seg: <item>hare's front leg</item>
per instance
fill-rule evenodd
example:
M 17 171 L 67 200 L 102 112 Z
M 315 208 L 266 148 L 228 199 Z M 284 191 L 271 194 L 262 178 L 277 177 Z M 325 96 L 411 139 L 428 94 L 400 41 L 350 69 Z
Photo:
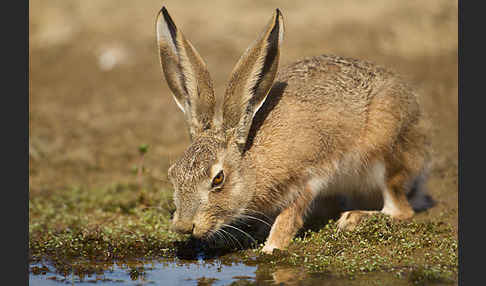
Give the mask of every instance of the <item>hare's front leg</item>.
M 299 195 L 293 203 L 282 211 L 277 217 L 271 229 L 270 233 L 262 250 L 265 253 L 271 254 L 275 248 L 280 249 L 286 248 L 299 229 L 303 226 L 305 213 L 310 204 L 313 199 L 313 194 L 307 187 L 303 193 Z

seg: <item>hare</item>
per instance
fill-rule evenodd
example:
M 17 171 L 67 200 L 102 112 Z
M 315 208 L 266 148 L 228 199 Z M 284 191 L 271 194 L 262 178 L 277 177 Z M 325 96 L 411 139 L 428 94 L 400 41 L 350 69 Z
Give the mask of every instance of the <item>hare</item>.
M 157 39 L 162 69 L 177 105 L 183 112 L 189 131 L 191 144 L 177 161 L 169 167 L 168 176 L 174 188 L 174 201 L 176 208 L 171 227 L 174 231 L 192 234 L 195 238 L 207 239 L 223 227 L 248 214 L 263 213 L 275 218 L 263 249 L 266 254 L 276 249 L 285 249 L 303 225 L 306 216 L 317 197 L 332 195 L 352 196 L 356 194 L 368 197 L 377 204 L 376 210 L 352 210 L 344 212 L 338 220 L 338 227 L 343 230 L 351 230 L 366 216 L 380 212 L 397 219 L 409 219 L 415 214 L 407 196 L 423 194 L 428 158 L 428 141 L 416 95 L 399 76 L 384 68 L 363 61 L 335 56 L 323 55 L 302 60 L 277 72 L 284 30 L 283 15 L 278 8 L 262 33 L 250 46 L 239 60 L 232 72 L 224 96 L 216 96 L 206 64 L 163 7 L 157 16 L 156 25 Z

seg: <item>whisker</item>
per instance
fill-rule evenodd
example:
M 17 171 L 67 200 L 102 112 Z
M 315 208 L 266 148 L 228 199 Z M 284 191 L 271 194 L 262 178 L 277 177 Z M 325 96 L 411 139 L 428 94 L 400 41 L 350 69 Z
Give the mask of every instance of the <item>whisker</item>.
M 232 247 L 233 249 L 237 247 L 236 246 L 231 237 L 230 236 L 228 240 L 227 232 L 226 234 L 223 230 L 219 230 L 224 239 L 225 243 L 226 246 L 228 247 Z M 229 245 L 230 243 L 231 245 L 231 246 Z
M 243 224 L 247 227 L 250 227 L 251 225 L 247 223 L 246 224 L 244 218 L 240 215 L 241 216 L 231 215 L 231 217 L 235 219 L 234 222 L 235 223 L 239 223 Z
M 243 249 L 243 247 L 241 243 L 240 243 L 238 239 L 236 239 L 233 235 L 228 232 L 223 230 L 224 229 L 220 229 L 222 232 L 227 234 L 231 237 L 240 245 L 241 249 Z M 235 245 L 234 247 L 236 248 Z
M 211 247 L 211 245 L 216 245 L 214 241 L 214 233 L 212 232 L 208 232 L 207 236 L 206 234 L 205 240 L 208 246 Z
M 216 234 L 221 238 L 222 236 L 222 240 L 223 242 L 225 247 L 230 247 L 229 244 L 230 241 L 227 239 L 223 232 L 220 231 L 222 230 L 216 230 L 215 233 Z M 231 244 L 232 244 L 234 248 L 235 246 L 231 240 Z
M 271 225 L 267 222 L 263 220 L 249 215 L 241 214 L 240 216 L 247 218 L 248 218 L 252 219 L 257 220 L 265 224 L 270 228 L 273 226 Z
M 246 232 L 236 227 L 226 224 L 221 224 L 224 226 L 232 228 L 237 230 L 244 234 L 252 240 L 255 244 L 256 245 L 258 244 L 256 240 L 250 235 Z
M 269 221 L 274 221 L 264 213 L 260 211 L 250 209 L 246 208 L 244 208 L 243 211 L 244 211 L 260 215 L 267 219 Z
M 223 238 L 222 242 L 223 241 L 225 248 L 227 245 L 228 247 L 226 238 L 223 234 L 219 233 L 219 230 L 216 230 L 212 232 L 217 235 L 218 235 L 219 238 L 223 237 L 221 238 Z M 216 244 L 216 241 L 215 242 Z

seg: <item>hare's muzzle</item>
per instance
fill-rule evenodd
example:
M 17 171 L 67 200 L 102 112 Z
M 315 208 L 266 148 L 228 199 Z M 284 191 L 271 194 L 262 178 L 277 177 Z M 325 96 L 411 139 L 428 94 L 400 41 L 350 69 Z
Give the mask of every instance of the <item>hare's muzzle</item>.
M 194 228 L 194 224 L 192 222 L 188 221 L 184 221 L 178 220 L 179 221 L 174 221 L 171 226 L 171 230 L 182 234 L 190 234 L 192 233 Z

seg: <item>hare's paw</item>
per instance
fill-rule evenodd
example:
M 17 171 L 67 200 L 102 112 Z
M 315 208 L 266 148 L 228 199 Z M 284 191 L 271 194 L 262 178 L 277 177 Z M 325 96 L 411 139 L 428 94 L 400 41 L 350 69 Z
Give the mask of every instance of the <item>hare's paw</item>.
M 349 231 L 354 230 L 357 225 L 365 218 L 368 216 L 379 213 L 378 211 L 364 211 L 357 210 L 353 211 L 347 211 L 343 213 L 337 222 L 338 229 L 344 231 Z
M 262 251 L 263 253 L 268 254 L 272 254 L 274 249 L 275 249 L 279 248 L 275 246 L 276 245 L 266 243 L 263 248 Z

